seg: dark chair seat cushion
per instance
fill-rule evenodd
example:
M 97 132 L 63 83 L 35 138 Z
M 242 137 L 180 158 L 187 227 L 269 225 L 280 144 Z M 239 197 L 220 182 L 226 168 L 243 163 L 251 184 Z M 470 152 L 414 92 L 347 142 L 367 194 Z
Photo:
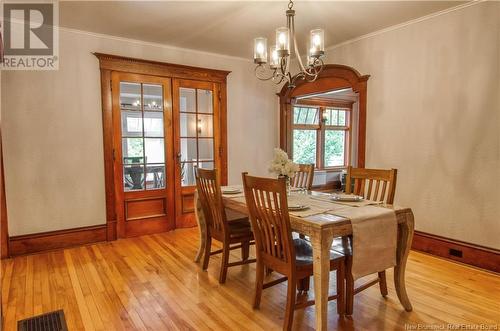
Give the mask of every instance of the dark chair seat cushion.
M 249 223 L 249 219 L 248 215 L 229 209 L 225 209 L 226 214 L 226 218 L 228 222 L 237 222 L 241 221 Z
M 296 266 L 312 265 L 313 261 L 313 249 L 311 243 L 304 239 L 298 238 L 293 240 L 296 256 Z M 335 261 L 340 260 L 344 258 L 343 254 L 332 250 L 330 253 L 330 260 Z

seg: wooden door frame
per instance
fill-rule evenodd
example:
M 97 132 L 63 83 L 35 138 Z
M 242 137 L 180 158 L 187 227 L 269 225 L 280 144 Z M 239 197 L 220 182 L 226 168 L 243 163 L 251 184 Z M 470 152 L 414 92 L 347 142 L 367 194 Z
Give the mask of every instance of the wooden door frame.
M 104 168 L 105 178 L 106 214 L 106 236 L 108 241 L 117 240 L 117 222 L 114 161 L 113 148 L 114 150 L 113 126 L 111 73 L 115 71 L 157 76 L 168 78 L 174 78 L 196 80 L 220 83 L 220 119 L 221 139 L 220 143 L 221 165 L 221 182 L 226 185 L 227 181 L 227 75 L 231 72 L 220 70 L 194 67 L 148 60 L 133 58 L 101 53 L 93 53 L 97 58 L 99 63 L 101 82 L 101 97 L 102 107 L 103 129 Z
M 367 81 L 371 75 L 362 75 L 355 69 L 348 66 L 336 64 L 326 64 L 320 74 L 317 80 L 313 82 L 309 82 L 301 80 L 297 82 L 295 88 L 290 89 L 286 83 L 278 94 L 280 101 L 280 147 L 291 155 L 292 150 L 292 106 L 295 101 L 295 97 L 302 95 L 321 93 L 329 91 L 350 88 L 359 94 L 358 131 L 358 137 L 357 144 L 358 148 L 357 155 L 357 167 L 365 167 L 366 137 L 366 114 L 367 92 Z
M 1 210 L 0 215 L 0 256 L 2 259 L 10 256 L 9 247 L 8 221 L 7 215 L 6 192 L 5 188 L 4 161 L 3 154 L 2 141 L 1 128 L 0 130 L 0 206 Z

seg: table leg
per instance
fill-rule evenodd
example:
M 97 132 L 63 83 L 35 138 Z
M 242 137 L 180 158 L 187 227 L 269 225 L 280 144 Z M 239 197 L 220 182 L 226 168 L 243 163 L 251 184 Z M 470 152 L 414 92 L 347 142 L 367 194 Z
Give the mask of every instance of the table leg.
M 410 250 L 413 237 L 414 227 L 414 217 L 411 211 L 406 214 L 406 222 L 400 223 L 398 227 L 397 256 L 397 263 L 394 269 L 394 280 L 396 292 L 400 302 L 406 311 L 412 311 L 412 306 L 407 294 L 405 284 L 405 272 L 408 255 Z
M 207 232 L 205 219 L 203 213 L 200 201 L 199 200 L 197 190 L 194 194 L 195 216 L 198 225 L 199 233 L 199 237 L 200 237 L 198 250 L 195 257 L 195 262 L 199 262 L 204 254 L 205 244 L 207 239 L 206 236 Z
M 327 326 L 328 318 L 327 314 L 329 285 L 330 261 L 330 248 L 333 238 L 331 234 L 322 231 L 318 231 L 310 237 L 313 248 L 313 269 L 315 301 L 316 330 L 327 330 Z

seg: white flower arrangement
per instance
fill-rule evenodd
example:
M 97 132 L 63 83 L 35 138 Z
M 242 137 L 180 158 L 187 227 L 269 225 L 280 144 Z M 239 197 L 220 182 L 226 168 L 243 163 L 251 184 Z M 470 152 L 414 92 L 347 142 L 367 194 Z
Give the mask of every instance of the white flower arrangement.
M 284 176 L 290 178 L 294 178 L 295 174 L 299 169 L 298 165 L 288 158 L 288 156 L 286 152 L 279 148 L 274 148 L 274 155 L 273 159 L 269 168 L 269 172 L 276 174 L 278 176 Z

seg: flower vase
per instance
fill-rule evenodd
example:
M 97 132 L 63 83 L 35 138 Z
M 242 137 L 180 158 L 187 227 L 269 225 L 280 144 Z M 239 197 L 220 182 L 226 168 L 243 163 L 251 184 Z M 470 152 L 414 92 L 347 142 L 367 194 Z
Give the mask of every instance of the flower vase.
M 286 184 L 286 190 L 287 196 L 290 196 L 291 194 L 291 181 L 290 177 L 289 177 L 285 175 L 279 175 L 278 178 L 285 178 Z

